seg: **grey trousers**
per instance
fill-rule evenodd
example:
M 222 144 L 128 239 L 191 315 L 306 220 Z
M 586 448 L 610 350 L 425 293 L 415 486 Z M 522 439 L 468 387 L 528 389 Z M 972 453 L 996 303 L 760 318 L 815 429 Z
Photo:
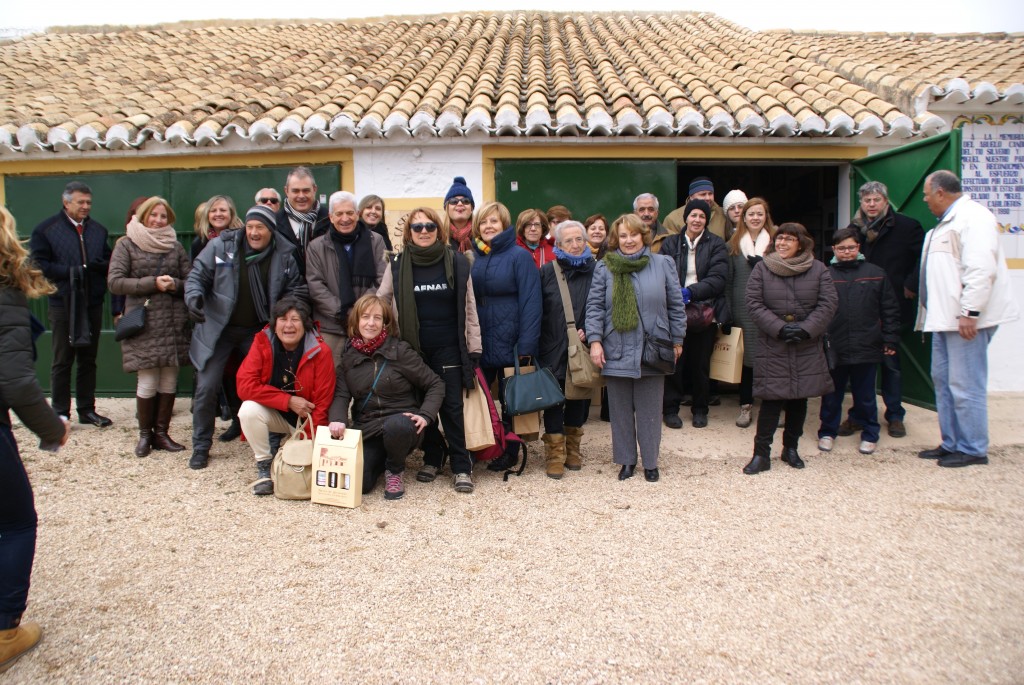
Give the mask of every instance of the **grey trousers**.
M 258 328 L 253 329 L 231 326 L 226 326 L 216 344 L 212 355 L 201 371 L 197 371 L 193 405 L 193 449 L 204 449 L 208 451 L 212 445 L 212 440 L 217 412 L 218 396 L 223 380 L 224 368 L 232 352 L 237 351 L 243 360 L 248 353 Z
M 637 463 L 637 445 L 644 469 L 657 468 L 661 438 L 663 401 L 665 377 L 659 374 L 635 379 L 606 376 L 609 411 L 611 421 L 613 456 L 614 464 L 631 465 Z

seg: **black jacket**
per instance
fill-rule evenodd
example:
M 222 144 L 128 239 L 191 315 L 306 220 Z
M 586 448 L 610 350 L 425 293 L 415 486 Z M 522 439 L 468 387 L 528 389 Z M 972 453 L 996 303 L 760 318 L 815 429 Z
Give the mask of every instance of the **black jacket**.
M 93 307 L 102 305 L 107 290 L 106 281 L 112 250 L 108 243 L 107 229 L 89 216 L 84 223 L 84 232 L 80 239 L 74 224 L 63 210 L 34 227 L 30 240 L 31 258 L 47 278 L 58 288 L 57 292 L 49 297 L 49 306 L 63 308 L 69 293 L 70 268 L 86 265 L 87 306 Z
M 564 380 L 566 375 L 568 345 L 565 314 L 553 261 L 542 266 L 540 274 L 543 307 L 540 335 L 538 363 L 540 367 L 549 368 L 558 380 Z M 586 309 L 587 301 L 591 288 L 596 262 L 592 259 L 579 267 L 573 268 L 558 262 L 566 278 L 576 328 L 585 330 Z
M 864 234 L 865 218 L 859 210 L 849 226 L 861 231 L 862 238 L 861 252 L 869 263 L 877 265 L 883 269 L 888 277 L 900 307 L 901 322 L 905 325 L 913 324 L 916 314 L 915 300 L 904 298 L 904 288 L 918 295 L 919 267 L 925 232 L 920 223 L 911 217 L 896 213 L 890 205 L 879 226 L 877 236 L 872 240 Z
M 715 320 L 723 324 L 731 324 L 731 314 L 725 293 L 729 270 L 727 248 L 723 239 L 706 229 L 696 245 L 695 265 L 698 281 L 689 286 L 692 302 L 704 302 L 713 306 L 715 313 Z M 684 232 L 670 236 L 664 240 L 660 253 L 675 260 L 680 283 L 685 283 L 689 248 Z
M 865 364 L 879 363 L 882 359 L 883 343 L 895 347 L 899 341 L 899 310 L 895 294 L 882 269 L 863 260 L 848 262 L 833 262 L 829 268 L 838 296 L 838 309 L 828 328 L 832 346 L 841 365 Z
M 305 249 L 313 239 L 325 234 L 331 226 L 326 205 L 321 203 L 316 220 L 311 232 L 307 230 L 307 234 L 300 242 L 293 229 L 289 218 L 284 208 L 284 201 L 275 217 L 278 234 L 296 247 L 296 256 L 302 274 L 305 275 Z

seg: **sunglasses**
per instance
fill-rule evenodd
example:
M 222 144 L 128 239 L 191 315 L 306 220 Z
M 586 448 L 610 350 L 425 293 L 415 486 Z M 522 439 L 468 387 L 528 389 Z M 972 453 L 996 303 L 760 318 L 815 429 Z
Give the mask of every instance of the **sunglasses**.
M 276 198 L 264 197 L 265 198 L 260 198 L 256 201 L 260 204 L 275 204 L 273 205 L 279 204 L 280 201 Z
M 438 225 L 432 222 L 428 223 L 414 223 L 410 225 L 411 231 L 418 233 L 428 232 L 432 232 L 437 231 Z
M 462 205 L 466 205 L 468 206 L 472 205 L 472 201 L 470 199 L 462 197 L 456 197 L 449 200 L 448 204 Z

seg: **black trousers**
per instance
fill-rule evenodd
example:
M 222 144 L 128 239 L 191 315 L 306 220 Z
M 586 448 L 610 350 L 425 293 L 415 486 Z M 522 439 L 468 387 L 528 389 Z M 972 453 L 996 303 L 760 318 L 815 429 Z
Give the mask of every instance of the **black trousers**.
M 49 318 L 52 335 L 53 360 L 51 370 L 51 405 L 58 414 L 70 417 L 71 401 L 71 376 L 72 366 L 77 364 L 75 385 L 76 395 L 76 407 L 79 414 L 95 410 L 95 393 L 97 373 L 97 358 L 102 322 L 102 304 L 87 309 L 92 342 L 86 347 L 71 347 L 69 340 L 69 320 L 68 311 L 64 308 L 51 306 L 49 310 Z
M 404 471 L 407 456 L 417 447 L 422 436 L 416 432 L 416 427 L 410 418 L 401 414 L 395 414 L 384 419 L 383 433 L 363 440 L 363 494 L 369 493 L 385 470 L 398 475 Z
M 445 387 L 444 399 L 439 414 L 439 422 L 431 423 L 424 431 L 423 443 L 424 463 L 438 467 L 442 465 L 445 445 L 447 441 L 452 473 L 472 473 L 472 461 L 466 448 L 463 409 L 464 388 L 462 382 L 462 370 L 459 349 L 450 347 L 438 349 L 424 349 L 423 354 L 426 364 L 443 380 Z M 440 427 L 444 428 L 444 437 L 441 433 Z
M 567 399 L 564 404 L 545 410 L 543 415 L 544 421 L 544 433 L 563 434 L 565 426 L 574 427 L 582 427 L 588 418 L 591 399 L 585 399 L 571 400 Z M 564 379 L 560 379 L 559 383 L 564 395 L 566 383 Z
M 783 436 L 783 447 L 797 448 L 799 440 L 803 432 L 803 427 L 807 412 L 808 398 L 781 400 L 762 400 L 758 416 L 756 432 L 754 443 L 754 455 L 769 457 L 774 436 L 781 413 L 785 409 L 785 422 Z
M 6 630 L 17 626 L 26 607 L 36 542 L 37 518 L 32 490 L 13 435 L 8 425 L 0 423 L 0 630 Z
M 710 362 L 717 334 L 717 327 L 711 326 L 704 330 L 697 332 L 688 332 L 684 340 L 683 353 L 677 361 L 674 372 L 666 378 L 663 406 L 663 414 L 674 414 L 678 412 L 684 393 L 684 388 L 688 388 L 692 396 L 691 412 L 708 411 L 710 390 Z

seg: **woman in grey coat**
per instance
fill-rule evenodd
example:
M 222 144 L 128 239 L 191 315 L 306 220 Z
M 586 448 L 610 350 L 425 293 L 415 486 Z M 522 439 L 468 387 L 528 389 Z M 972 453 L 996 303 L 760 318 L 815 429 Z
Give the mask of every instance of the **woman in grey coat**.
M 179 368 L 189 364 L 190 326 L 183 296 L 185 282 L 192 268 L 188 255 L 178 240 L 173 225 L 176 216 L 165 199 L 154 196 L 141 203 L 126 228 L 126 234 L 114 247 L 108 271 L 108 288 L 113 295 L 127 295 L 125 314 L 143 306 L 147 307 L 145 327 L 140 333 L 121 342 L 124 371 L 138 373 L 136 397 L 140 437 L 134 451 L 137 457 L 146 457 L 152 449 L 178 452 L 186 449 L 168 435 L 176 393 Z
M 661 438 L 661 411 L 664 389 L 664 373 L 641 364 L 645 335 L 673 342 L 675 361 L 680 356 L 685 335 L 685 309 L 675 265 L 671 259 L 651 252 L 651 232 L 634 213 L 620 216 L 613 224 L 609 239 L 608 253 L 596 267 L 586 311 L 586 330 L 592 359 L 606 377 L 611 420 L 614 462 L 621 465 L 618 478 L 622 480 L 632 477 L 636 466 L 638 441 L 646 479 L 651 482 L 659 480 L 658 457 Z
M 746 294 L 747 309 L 759 332 L 759 344 L 755 355 L 754 378 L 754 396 L 762 400 L 754 443 L 754 455 L 742 472 L 752 475 L 770 469 L 770 450 L 781 412 L 785 410 L 782 460 L 795 468 L 805 467 L 797 450 L 807 412 L 807 398 L 825 395 L 833 391 L 833 383 L 823 352 L 822 339 L 837 309 L 838 297 L 828 268 L 813 257 L 813 240 L 800 223 L 784 223 L 779 228 L 762 261 L 755 266 L 749 278 Z

